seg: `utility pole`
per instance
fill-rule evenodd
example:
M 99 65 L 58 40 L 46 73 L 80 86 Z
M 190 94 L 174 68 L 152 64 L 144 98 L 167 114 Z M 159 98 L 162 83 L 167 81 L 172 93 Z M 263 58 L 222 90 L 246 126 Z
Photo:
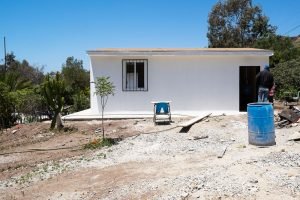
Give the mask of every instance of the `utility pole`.
M 7 66 L 6 55 L 6 41 L 4 36 L 4 72 L 6 72 L 7 67 L 6 64 Z

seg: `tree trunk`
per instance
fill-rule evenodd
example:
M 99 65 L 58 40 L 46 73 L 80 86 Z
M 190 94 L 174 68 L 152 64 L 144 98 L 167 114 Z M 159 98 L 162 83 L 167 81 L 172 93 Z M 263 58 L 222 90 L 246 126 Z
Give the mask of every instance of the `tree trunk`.
M 57 117 L 59 113 L 55 112 L 53 117 L 51 123 L 50 129 L 54 129 L 56 124 Z
M 61 114 L 59 112 L 56 118 L 56 123 L 58 130 L 60 130 L 64 127 L 63 122 L 61 118 Z
M 104 111 L 102 107 L 102 130 L 103 138 L 102 138 L 104 141 L 104 121 L 103 117 L 104 115 Z

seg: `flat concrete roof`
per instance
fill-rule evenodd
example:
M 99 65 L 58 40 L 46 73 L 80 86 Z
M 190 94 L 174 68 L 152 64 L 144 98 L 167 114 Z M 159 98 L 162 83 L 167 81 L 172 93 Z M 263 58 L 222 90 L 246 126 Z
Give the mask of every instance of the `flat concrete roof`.
M 87 50 L 87 54 L 91 56 L 141 56 L 148 55 L 152 56 L 173 55 L 239 55 L 262 56 L 272 56 L 274 51 L 261 49 L 251 48 L 101 48 L 103 49 Z

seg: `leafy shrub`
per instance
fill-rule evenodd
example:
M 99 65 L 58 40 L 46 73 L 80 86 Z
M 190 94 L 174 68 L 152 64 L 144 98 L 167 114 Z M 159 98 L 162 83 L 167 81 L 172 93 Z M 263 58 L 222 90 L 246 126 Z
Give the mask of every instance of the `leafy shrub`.
M 20 113 L 24 115 L 28 120 L 28 122 L 31 122 L 36 120 L 36 111 L 41 111 L 46 110 L 46 106 L 42 96 L 34 92 L 34 90 L 32 89 L 27 88 L 27 89 L 18 90 L 13 92 L 11 92 L 11 94 L 15 101 L 15 108 L 17 113 Z
M 100 148 L 106 146 L 110 147 L 111 146 L 117 143 L 116 142 L 114 139 L 110 138 L 105 138 L 103 139 L 95 139 L 92 141 L 84 145 L 84 149 L 95 149 Z
M 90 107 L 90 103 L 89 94 L 87 94 L 83 91 L 79 91 L 81 92 L 75 94 L 74 96 L 73 94 L 73 100 L 74 104 L 73 105 L 72 112 L 76 112 L 84 110 L 89 108 Z

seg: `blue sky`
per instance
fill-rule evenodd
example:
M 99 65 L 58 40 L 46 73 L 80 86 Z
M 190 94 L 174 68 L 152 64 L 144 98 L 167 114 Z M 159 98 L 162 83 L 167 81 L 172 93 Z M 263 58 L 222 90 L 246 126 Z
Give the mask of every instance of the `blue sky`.
M 6 36 L 7 52 L 13 51 L 19 60 L 25 59 L 39 67 L 44 66 L 44 72 L 60 70 L 67 57 L 72 56 L 83 60 L 85 69 L 89 69 L 89 60 L 85 50 L 98 48 L 115 47 L 207 47 L 207 22 L 208 14 L 217 0 L 0 0 L 0 45 L 0 62 L 3 63 L 3 37 Z M 263 11 L 270 19 L 270 23 L 278 27 L 278 34 L 300 35 L 300 27 L 293 31 L 289 31 L 300 24 L 300 0 L 253 0 L 253 3 L 262 7 Z

